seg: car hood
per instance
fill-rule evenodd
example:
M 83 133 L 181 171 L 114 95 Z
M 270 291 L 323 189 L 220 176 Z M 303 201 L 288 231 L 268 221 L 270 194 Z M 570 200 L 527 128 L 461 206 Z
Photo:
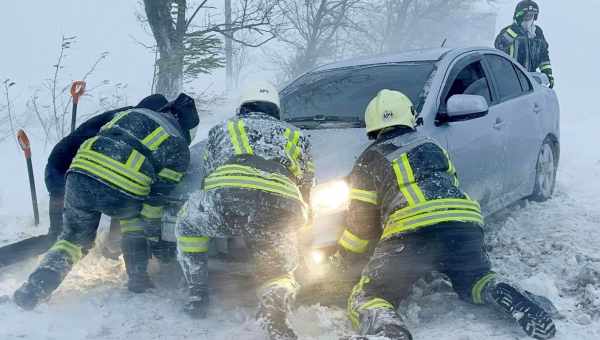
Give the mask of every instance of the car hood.
M 313 158 L 316 171 L 315 175 L 317 184 L 321 184 L 336 178 L 347 176 L 351 171 L 355 161 L 360 154 L 370 143 L 365 133 L 364 128 L 345 128 L 343 129 L 324 129 L 304 130 L 304 132 L 309 138 L 311 142 Z
M 346 128 L 342 129 L 324 129 L 304 130 L 304 132 L 309 138 L 311 142 L 312 150 L 316 171 L 315 176 L 317 184 L 325 183 L 330 180 L 347 176 L 351 171 L 354 163 L 356 159 L 360 154 L 370 143 L 364 132 L 364 128 Z M 186 175 L 180 184 L 169 194 L 169 198 L 173 200 L 182 202 L 186 200 L 190 193 L 201 187 L 204 176 L 201 165 L 203 152 L 207 142 L 204 140 L 190 147 L 191 161 Z

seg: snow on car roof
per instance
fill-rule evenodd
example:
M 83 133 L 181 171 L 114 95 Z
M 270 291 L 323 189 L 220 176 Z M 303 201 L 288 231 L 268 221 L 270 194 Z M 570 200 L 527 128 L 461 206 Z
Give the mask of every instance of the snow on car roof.
M 437 48 L 435 49 L 429 49 L 413 50 L 400 53 L 388 54 L 359 58 L 351 59 L 324 65 L 312 70 L 311 72 L 354 66 L 387 63 L 394 63 L 414 61 L 435 61 L 440 60 L 443 55 L 452 50 L 447 48 Z
M 412 50 L 400 53 L 388 54 L 384 54 L 376 56 L 350 59 L 338 62 L 327 64 L 316 68 L 309 72 L 310 73 L 346 67 L 376 64 L 395 63 L 408 62 L 431 61 L 438 61 L 448 54 L 458 54 L 475 50 L 484 49 L 488 48 L 433 48 L 431 49 L 426 49 Z

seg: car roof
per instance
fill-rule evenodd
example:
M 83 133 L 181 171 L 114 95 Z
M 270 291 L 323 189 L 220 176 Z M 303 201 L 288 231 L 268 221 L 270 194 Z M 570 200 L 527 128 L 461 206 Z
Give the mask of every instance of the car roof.
M 494 49 L 483 47 L 473 47 L 471 48 L 439 48 L 412 50 L 400 53 L 388 54 L 366 57 L 350 59 L 332 63 L 321 66 L 314 69 L 308 73 L 318 72 L 340 68 L 367 65 L 393 63 L 411 62 L 438 61 L 446 57 L 454 59 L 454 57 L 464 53 L 478 51 L 494 51 Z

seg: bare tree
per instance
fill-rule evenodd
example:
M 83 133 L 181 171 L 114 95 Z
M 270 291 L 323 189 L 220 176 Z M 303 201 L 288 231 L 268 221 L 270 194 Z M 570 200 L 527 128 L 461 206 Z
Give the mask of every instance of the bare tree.
M 232 56 L 232 71 L 231 80 L 233 88 L 239 88 L 244 75 L 244 72 L 249 65 L 249 48 L 246 46 L 241 44 L 237 44 L 233 47 Z
M 481 44 L 493 38 L 495 26 L 495 15 L 488 13 L 482 13 L 473 6 L 483 2 L 492 3 L 496 0 L 372 0 L 364 3 L 354 17 L 355 33 L 348 41 L 357 54 L 367 54 L 397 52 L 409 49 L 440 47 L 444 41 L 453 46 Z
M 231 20 L 226 23 L 221 12 L 214 6 L 215 0 L 143 0 L 145 15 L 157 44 L 159 57 L 157 62 L 158 68 L 156 87 L 156 92 L 162 93 L 169 97 L 175 96 L 182 88 L 185 78 L 189 79 L 223 66 L 223 58 L 221 53 L 222 37 L 230 38 L 234 42 L 250 46 L 257 47 L 262 45 L 274 38 L 273 27 L 270 21 L 274 6 L 275 0 L 237 0 L 236 4 L 232 5 Z M 255 35 L 255 39 L 251 41 L 237 39 L 235 34 L 240 31 L 252 31 Z
M 233 59 L 234 55 L 233 46 L 233 42 L 230 37 L 226 36 L 225 39 L 225 44 L 226 76 L 226 90 L 227 92 L 231 91 L 233 78 Z M 231 30 L 231 17 L 232 13 L 231 0 L 224 0 L 225 20 L 225 25 L 226 30 Z
M 68 51 L 76 41 L 76 37 L 67 37 L 63 36 L 58 57 L 56 62 L 52 67 L 54 69 L 50 78 L 45 80 L 40 89 L 36 89 L 31 97 L 26 104 L 29 111 L 34 113 L 46 136 L 46 141 L 52 141 L 62 138 L 68 131 L 69 118 L 71 113 L 70 108 L 72 101 L 69 91 L 71 84 L 70 80 L 65 80 L 63 74 L 68 55 Z M 95 72 L 98 65 L 108 57 L 108 52 L 103 52 L 97 58 L 90 67 L 80 79 L 85 81 Z M 90 86 L 86 91 L 86 97 L 92 97 L 97 89 L 110 85 L 110 81 L 106 80 L 95 86 Z
M 279 11 L 286 25 L 284 29 L 279 30 L 276 38 L 290 48 L 292 57 L 277 56 L 286 78 L 292 78 L 314 67 L 322 60 L 334 57 L 339 50 L 337 42 L 338 37 L 344 30 L 355 29 L 349 14 L 355 7 L 366 0 L 281 0 L 278 4 Z
M 3 81 L 4 92 L 6 103 L 5 108 L 7 112 L 7 117 L 0 122 L 4 124 L 4 120 L 8 121 L 10 132 L 10 136 L 16 137 L 15 120 L 13 116 L 13 112 L 12 103 L 10 95 L 10 88 L 17 84 L 8 78 Z M 9 136 L 0 136 L 0 140 L 3 140 Z

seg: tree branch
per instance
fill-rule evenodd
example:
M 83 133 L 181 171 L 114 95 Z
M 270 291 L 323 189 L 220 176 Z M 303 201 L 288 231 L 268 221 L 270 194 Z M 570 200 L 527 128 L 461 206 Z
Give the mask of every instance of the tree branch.
M 185 28 L 186 28 L 186 32 L 188 30 L 190 25 L 196 16 L 199 12 L 204 6 L 208 1 L 209 0 L 203 0 L 202 3 L 199 4 L 193 13 L 187 21 Z

